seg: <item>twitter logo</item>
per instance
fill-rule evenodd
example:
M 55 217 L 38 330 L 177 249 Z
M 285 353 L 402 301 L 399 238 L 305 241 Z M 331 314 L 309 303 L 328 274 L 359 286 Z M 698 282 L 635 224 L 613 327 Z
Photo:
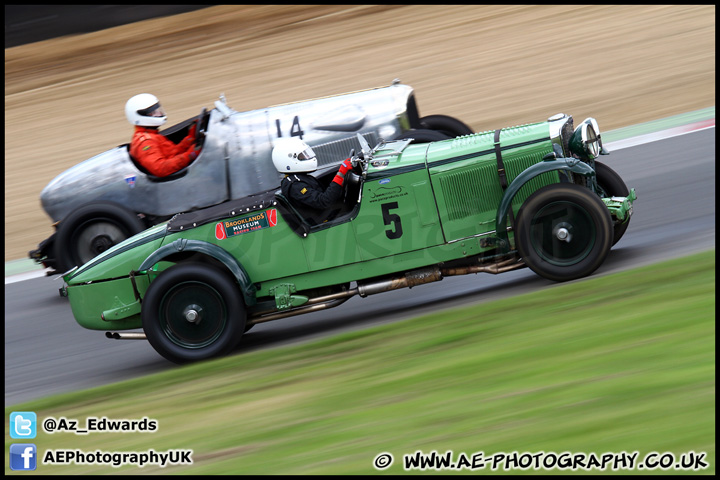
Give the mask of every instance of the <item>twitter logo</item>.
M 36 413 L 32 412 L 12 412 L 10 416 L 10 434 L 11 438 L 20 439 L 31 439 L 36 437 L 37 431 L 37 420 Z

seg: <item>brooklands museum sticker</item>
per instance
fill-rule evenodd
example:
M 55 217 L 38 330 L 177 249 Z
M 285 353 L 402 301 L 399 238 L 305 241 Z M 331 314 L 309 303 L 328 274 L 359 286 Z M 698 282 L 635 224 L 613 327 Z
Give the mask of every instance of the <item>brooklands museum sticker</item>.
M 277 222 L 277 209 L 270 209 L 263 212 L 258 212 L 246 217 L 216 223 L 215 236 L 219 240 L 267 228 L 276 226 Z

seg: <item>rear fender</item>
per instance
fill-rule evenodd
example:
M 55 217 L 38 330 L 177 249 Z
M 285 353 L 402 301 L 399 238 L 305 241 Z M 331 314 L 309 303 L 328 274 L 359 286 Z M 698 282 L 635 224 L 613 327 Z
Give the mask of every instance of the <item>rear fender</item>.
M 250 307 L 256 304 L 256 288 L 243 266 L 231 255 L 221 248 L 213 244 L 201 240 L 179 239 L 161 247 L 146 258 L 138 269 L 138 271 L 144 271 L 148 270 L 161 261 L 179 253 L 196 252 L 212 257 L 224 265 L 239 283 L 245 302 L 246 306 Z
M 544 173 L 556 170 L 561 170 L 570 171 L 585 176 L 590 176 L 595 175 L 594 169 L 587 164 L 580 161 L 579 159 L 566 157 L 560 158 L 550 157 L 548 159 L 533 165 L 522 172 L 515 178 L 504 193 L 497 211 L 496 218 L 496 235 L 500 241 L 498 246 L 505 251 L 509 250 L 509 244 L 507 230 L 507 219 L 511 204 L 514 197 L 524 185 L 534 178 Z

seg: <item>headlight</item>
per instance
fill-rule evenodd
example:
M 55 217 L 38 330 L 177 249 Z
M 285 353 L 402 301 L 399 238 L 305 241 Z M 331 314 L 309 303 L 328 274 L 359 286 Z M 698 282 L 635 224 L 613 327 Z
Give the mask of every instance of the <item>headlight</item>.
M 593 159 L 597 158 L 600 154 L 601 147 L 600 144 L 599 129 L 595 120 L 589 117 L 579 125 L 574 131 L 570 140 L 570 150 L 578 156 Z

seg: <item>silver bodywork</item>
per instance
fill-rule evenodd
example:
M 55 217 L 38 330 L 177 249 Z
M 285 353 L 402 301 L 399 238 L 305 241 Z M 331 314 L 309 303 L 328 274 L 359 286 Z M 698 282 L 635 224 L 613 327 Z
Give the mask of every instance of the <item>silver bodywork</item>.
M 362 134 L 372 143 L 379 138 L 391 140 L 409 129 L 408 104 L 414 101 L 412 87 L 395 82 L 389 86 L 340 95 L 270 107 L 265 109 L 242 112 L 233 111 L 222 97 L 208 114 L 205 142 L 201 153 L 180 178 L 159 181 L 140 170 L 131 159 L 126 145 L 119 146 L 89 159 L 65 171 L 47 185 L 40 195 L 43 208 L 54 221 L 59 221 L 81 206 L 100 201 L 117 203 L 136 213 L 162 217 L 193 210 L 278 187 L 281 177 L 272 165 L 271 154 L 274 140 L 280 136 L 300 135 L 317 153 L 320 167 L 333 167 L 347 157 L 351 148 L 357 148 L 356 132 Z M 170 132 L 189 126 L 193 118 L 166 130 Z

